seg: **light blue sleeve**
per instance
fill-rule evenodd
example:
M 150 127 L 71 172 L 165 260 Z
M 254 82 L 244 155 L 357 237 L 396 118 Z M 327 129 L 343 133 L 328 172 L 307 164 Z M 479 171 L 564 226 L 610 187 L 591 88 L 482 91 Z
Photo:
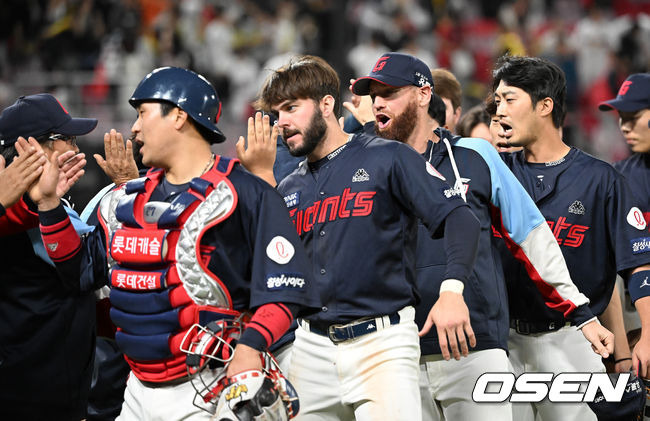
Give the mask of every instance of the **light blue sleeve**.
M 531 197 L 503 161 L 492 145 L 484 139 L 474 138 L 461 138 L 455 145 L 473 150 L 480 154 L 490 169 L 491 187 L 491 203 L 500 211 L 504 229 L 506 229 L 511 239 L 518 244 L 522 243 L 536 227 L 546 222 Z
M 492 223 L 502 235 L 507 234 L 506 242 L 511 252 L 525 267 L 530 278 L 544 298 L 547 306 L 563 313 L 566 318 L 577 308 L 589 304 L 589 299 L 579 291 L 572 280 L 559 245 L 543 216 L 527 192 L 503 161 L 491 144 L 482 139 L 470 138 L 462 138 L 455 145 L 471 149 L 479 153 L 489 167 L 491 182 L 491 204 L 499 214 L 492 217 Z M 594 315 L 584 306 L 586 313 L 588 318 Z M 498 217 L 502 221 L 494 221 Z

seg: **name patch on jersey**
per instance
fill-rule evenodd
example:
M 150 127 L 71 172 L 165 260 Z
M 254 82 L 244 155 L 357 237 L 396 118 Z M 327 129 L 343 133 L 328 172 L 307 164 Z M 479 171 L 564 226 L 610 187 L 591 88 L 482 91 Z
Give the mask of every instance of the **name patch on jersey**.
M 426 171 L 431 175 L 440 179 L 444 181 L 446 181 L 445 177 L 440 173 L 436 170 L 430 162 L 426 161 L 425 168 L 426 166 Z
M 650 237 L 641 237 L 643 238 L 638 238 L 631 240 L 631 245 L 633 254 L 637 254 L 649 252 L 650 250 Z
M 646 222 L 643 214 L 638 207 L 632 207 L 628 213 L 627 217 L 627 221 L 630 225 L 639 230 L 643 231 L 646 227 Z
M 267 276 L 267 290 L 292 289 L 302 289 L 305 285 L 305 278 L 298 274 L 285 273 L 281 274 L 272 274 Z
M 291 260 L 295 253 L 295 249 L 291 242 L 282 236 L 276 236 L 271 240 L 267 246 L 266 251 L 268 257 L 272 260 L 279 264 L 286 264 Z
M 298 205 L 299 203 L 300 195 L 301 191 L 299 191 L 290 194 L 284 197 L 285 205 L 286 203 L 287 208 L 290 208 Z

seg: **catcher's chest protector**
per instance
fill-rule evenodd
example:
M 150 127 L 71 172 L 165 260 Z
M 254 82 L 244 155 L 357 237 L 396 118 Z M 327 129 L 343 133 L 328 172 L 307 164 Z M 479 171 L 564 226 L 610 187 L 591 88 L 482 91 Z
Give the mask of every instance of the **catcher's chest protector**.
M 180 344 L 185 333 L 194 323 L 206 324 L 212 320 L 236 317 L 239 313 L 233 310 L 229 292 L 221 280 L 207 269 L 207 261 L 202 258 L 201 238 L 207 230 L 229 217 L 237 206 L 237 194 L 227 176 L 238 161 L 219 157 L 212 169 L 190 183 L 188 190 L 177 194 L 171 202 L 149 202 L 151 195 L 163 178 L 163 170 L 152 170 L 146 176 L 129 182 L 105 196 L 100 203 L 98 216 L 106 235 L 107 257 L 111 287 L 111 319 L 117 327 L 116 340 L 136 376 L 142 380 L 154 382 L 168 381 L 186 375 L 185 355 L 180 350 Z

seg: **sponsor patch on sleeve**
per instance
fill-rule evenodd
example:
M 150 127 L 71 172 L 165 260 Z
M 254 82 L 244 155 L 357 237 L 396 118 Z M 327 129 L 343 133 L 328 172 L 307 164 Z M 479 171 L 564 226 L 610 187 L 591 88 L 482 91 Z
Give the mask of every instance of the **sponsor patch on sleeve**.
M 291 260 L 295 253 L 295 249 L 291 242 L 282 236 L 276 236 L 271 240 L 267 246 L 266 251 L 267 256 L 272 260 L 279 264 L 286 264 Z
M 286 203 L 287 208 L 290 208 L 299 205 L 300 191 L 299 191 L 292 193 L 284 197 L 285 205 Z
M 444 187 L 440 189 L 441 192 L 446 199 L 452 199 L 458 197 L 458 198 L 462 198 L 462 196 L 460 190 L 452 187 L 447 186 L 449 187 Z
M 631 240 L 630 241 L 633 254 L 637 254 L 649 252 L 650 250 L 650 237 L 640 237 L 642 238 L 638 238 Z
M 646 222 L 643 214 L 640 209 L 636 207 L 632 207 L 627 215 L 627 221 L 630 225 L 639 230 L 645 230 L 646 226 Z
M 305 279 L 302 275 L 298 274 L 288 273 L 282 273 L 280 274 L 271 274 L 267 276 L 266 284 L 268 290 L 295 289 L 299 290 L 303 290 L 305 283 Z
M 431 175 L 440 179 L 444 181 L 446 181 L 445 177 L 440 173 L 436 170 L 430 162 L 426 161 L 425 167 L 426 165 L 426 171 Z

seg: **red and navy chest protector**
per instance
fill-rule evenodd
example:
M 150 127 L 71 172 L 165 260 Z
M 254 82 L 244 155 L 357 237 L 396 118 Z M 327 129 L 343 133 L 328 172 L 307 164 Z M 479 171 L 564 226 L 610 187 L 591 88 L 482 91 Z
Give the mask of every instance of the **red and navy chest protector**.
M 185 358 L 179 347 L 186 330 L 197 321 L 204 324 L 211 319 L 236 316 L 228 290 L 216 275 L 208 271 L 201 256 L 200 240 L 205 231 L 229 217 L 237 205 L 237 192 L 227 177 L 236 162 L 222 160 L 222 171 L 215 169 L 191 181 L 189 189 L 175 196 L 170 203 L 148 201 L 163 177 L 163 170 L 152 170 L 145 177 L 128 182 L 123 189 L 114 190 L 102 199 L 99 210 L 99 219 L 106 234 L 111 292 L 111 318 L 117 327 L 116 340 L 135 373 L 143 380 L 157 381 L 162 378 L 168 380 L 186 375 Z

